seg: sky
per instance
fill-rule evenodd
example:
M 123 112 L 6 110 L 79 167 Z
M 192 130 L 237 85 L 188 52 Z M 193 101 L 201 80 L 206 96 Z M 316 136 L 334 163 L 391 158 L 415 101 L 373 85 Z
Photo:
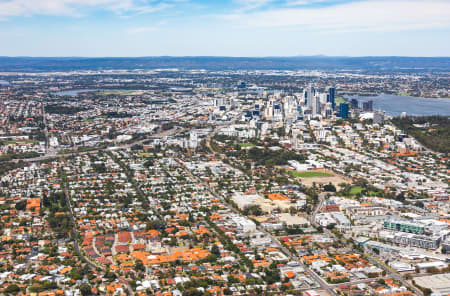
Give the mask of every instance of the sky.
M 325 55 L 332 56 L 450 56 L 450 0 L 227 0 L 208 1 L 204 0 L 0 0 L 0 56 L 43 56 L 124 57 L 149 56 L 240 56 L 244 57 Z

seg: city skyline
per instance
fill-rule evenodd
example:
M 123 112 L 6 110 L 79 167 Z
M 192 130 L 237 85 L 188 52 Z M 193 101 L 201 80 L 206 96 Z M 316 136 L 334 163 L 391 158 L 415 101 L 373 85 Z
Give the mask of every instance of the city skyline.
M 84 56 L 88 57 L 185 56 L 238 56 L 249 57 L 272 56 L 307 56 L 316 55 L 339 56 L 448 56 L 450 45 L 448 38 L 450 27 L 450 3 L 446 1 L 391 1 L 369 0 L 364 1 L 320 0 L 295 1 L 291 0 L 238 0 L 216 3 L 200 0 L 176 0 L 156 1 L 134 0 L 123 1 L 113 0 L 49 0 L 43 1 L 9 0 L 0 2 L 0 38 L 5 41 L 0 51 L 0 56 Z

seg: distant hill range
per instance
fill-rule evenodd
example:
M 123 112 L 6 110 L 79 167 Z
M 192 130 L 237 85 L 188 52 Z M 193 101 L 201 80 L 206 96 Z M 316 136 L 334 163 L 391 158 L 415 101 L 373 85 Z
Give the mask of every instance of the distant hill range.
M 428 72 L 450 72 L 450 57 L 339 57 L 317 56 L 299 56 L 297 57 L 182 57 L 147 57 L 127 58 L 123 57 L 111 58 L 95 58 L 65 57 L 57 58 L 47 57 L 43 58 L 37 57 L 0 57 L 0 72 L 35 72 L 58 71 L 89 70 L 104 70 L 121 69 L 126 70 L 141 69 L 145 70 L 163 68 L 222 70 L 306 70 L 311 69 L 335 71 L 347 70 L 352 71 L 375 72 L 401 72 L 405 73 Z

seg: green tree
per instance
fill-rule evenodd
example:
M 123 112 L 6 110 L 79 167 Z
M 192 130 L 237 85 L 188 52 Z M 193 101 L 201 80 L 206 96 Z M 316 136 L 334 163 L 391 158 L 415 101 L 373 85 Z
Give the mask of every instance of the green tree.
M 16 295 L 20 290 L 19 286 L 16 285 L 16 284 L 12 284 L 8 286 L 4 291 L 4 293 L 11 295 Z
M 325 185 L 323 189 L 324 189 L 324 191 L 332 192 L 336 192 L 336 188 L 333 184 L 329 183 L 330 184 Z
M 26 200 L 22 200 L 18 202 L 17 202 L 15 206 L 16 210 L 21 211 L 25 210 L 27 202 Z
M 78 287 L 82 295 L 85 296 L 92 295 L 92 289 L 90 285 L 86 283 L 82 283 L 84 284 L 79 285 L 79 287 Z

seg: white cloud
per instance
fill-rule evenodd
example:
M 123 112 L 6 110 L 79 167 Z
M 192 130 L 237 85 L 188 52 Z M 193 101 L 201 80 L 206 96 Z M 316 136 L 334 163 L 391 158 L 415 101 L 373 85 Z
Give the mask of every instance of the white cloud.
M 152 32 L 158 30 L 156 27 L 148 26 L 144 27 L 137 27 L 128 29 L 128 33 L 133 34 L 138 34 Z
M 49 14 L 53 15 L 62 14 L 72 14 L 74 13 L 69 6 L 66 5 L 65 1 L 58 1 L 46 0 L 38 1 L 16 0 L 8 0 L 4 1 L 0 1 L 0 18 L 3 17 L 18 16 L 23 15 L 27 16 L 35 14 Z
M 171 7 L 171 4 L 165 3 L 153 4 L 154 0 L 0 0 L 0 19 L 5 19 L 9 17 L 18 16 L 47 15 L 61 15 L 80 16 L 84 8 L 85 9 L 99 9 L 112 11 L 118 14 L 133 13 L 139 14 L 156 12 L 157 11 Z M 180 0 L 173 0 L 177 2 Z
M 286 6 L 298 6 L 315 4 L 320 3 L 331 3 L 336 2 L 336 0 L 332 1 L 334 0 L 290 0 L 286 2 Z
M 275 0 L 235 0 L 240 6 L 238 10 L 238 11 L 243 12 L 245 12 L 259 8 L 260 8 L 274 1 Z
M 380 0 L 367 0 L 360 2 L 356 2 L 316 8 L 297 8 L 273 9 L 257 12 L 238 13 L 225 15 L 224 18 L 229 21 L 240 26 L 250 27 L 271 28 L 297 28 L 307 30 L 332 31 L 389 31 L 408 30 L 432 28 L 450 28 L 450 1 L 442 0 L 427 1 L 403 0 L 392 0 L 388 1 Z

